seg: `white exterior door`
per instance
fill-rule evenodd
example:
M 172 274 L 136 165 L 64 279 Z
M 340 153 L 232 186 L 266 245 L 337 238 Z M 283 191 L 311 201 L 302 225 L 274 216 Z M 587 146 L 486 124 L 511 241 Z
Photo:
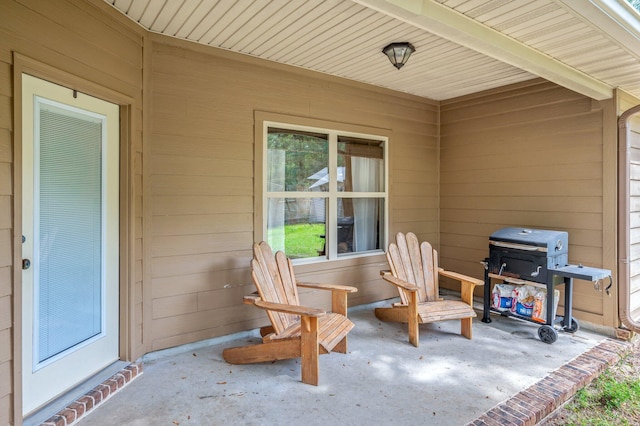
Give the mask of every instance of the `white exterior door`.
M 23 139 L 22 152 L 23 288 L 22 323 L 23 415 L 27 415 L 112 363 L 118 359 L 119 213 L 119 109 L 116 105 L 25 74 L 22 78 L 22 99 Z

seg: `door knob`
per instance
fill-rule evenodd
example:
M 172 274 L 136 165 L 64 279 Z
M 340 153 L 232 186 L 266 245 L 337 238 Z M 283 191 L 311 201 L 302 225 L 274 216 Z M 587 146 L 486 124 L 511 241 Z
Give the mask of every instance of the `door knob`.
M 29 259 L 23 259 L 22 262 L 22 269 L 25 270 L 29 269 L 31 265 L 31 263 Z

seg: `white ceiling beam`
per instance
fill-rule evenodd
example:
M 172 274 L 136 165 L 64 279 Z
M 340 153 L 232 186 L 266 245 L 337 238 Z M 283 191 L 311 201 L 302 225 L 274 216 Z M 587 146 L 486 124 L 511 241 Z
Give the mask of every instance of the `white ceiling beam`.
M 406 22 L 431 33 L 508 64 L 521 69 L 596 100 L 610 99 L 613 95 L 613 89 L 608 85 L 537 50 L 527 46 L 504 34 L 432 0 L 353 0 L 357 3 Z

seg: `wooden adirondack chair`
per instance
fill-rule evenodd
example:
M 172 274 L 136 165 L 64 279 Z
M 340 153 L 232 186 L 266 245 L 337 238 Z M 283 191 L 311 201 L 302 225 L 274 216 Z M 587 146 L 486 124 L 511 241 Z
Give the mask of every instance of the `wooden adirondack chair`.
M 228 348 L 223 351 L 223 359 L 232 364 L 245 364 L 295 358 L 301 358 L 303 383 L 317 385 L 319 374 L 319 355 L 333 351 L 347 353 L 347 334 L 355 326 L 347 317 L 347 294 L 358 291 L 356 287 L 304 282 L 296 282 L 291 261 L 280 250 L 274 256 L 269 245 L 264 241 L 253 245 L 254 258 L 251 262 L 252 277 L 257 289 L 257 294 L 245 296 L 244 302 L 266 310 L 271 326 L 261 327 L 262 343 L 240 347 Z M 297 286 L 332 291 L 332 312 L 326 312 L 321 309 L 299 306 Z
M 461 334 L 469 339 L 472 339 L 472 319 L 477 316 L 473 308 L 473 293 L 475 285 L 483 285 L 484 281 L 453 272 L 447 271 L 438 267 L 437 253 L 428 242 L 419 243 L 414 233 L 403 234 L 399 232 L 396 236 L 396 243 L 390 243 L 387 253 L 387 258 L 391 271 L 380 271 L 383 279 L 396 286 L 400 294 L 401 302 L 394 304 L 389 308 L 375 308 L 375 314 L 380 320 L 408 323 L 409 340 L 415 347 L 419 346 L 419 324 L 456 319 L 461 319 Z M 461 300 L 445 300 L 439 297 L 438 280 L 438 274 L 461 282 Z

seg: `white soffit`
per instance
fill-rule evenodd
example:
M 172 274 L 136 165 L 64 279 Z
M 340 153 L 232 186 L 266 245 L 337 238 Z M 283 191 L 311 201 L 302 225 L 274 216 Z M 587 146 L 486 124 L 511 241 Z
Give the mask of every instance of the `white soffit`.
M 119 11 L 152 32 L 379 86 L 436 100 L 443 100 L 540 77 L 596 99 L 610 98 L 614 87 L 619 87 L 640 98 L 640 43 L 632 23 L 606 18 L 607 11 L 623 0 L 197 0 L 105 0 Z M 397 71 L 380 51 L 387 43 L 409 40 L 417 49 L 405 67 Z
M 537 0 L 533 1 L 515 0 L 511 1 L 411 0 L 354 0 L 398 18 L 476 51 L 598 100 L 606 99 L 612 97 L 612 88 L 607 84 L 585 73 L 562 62 L 557 58 L 521 41 L 511 33 L 519 30 L 525 34 L 538 33 L 550 35 L 549 31 L 553 24 L 554 31 L 564 28 L 559 22 L 571 22 L 573 16 L 565 11 L 552 0 Z M 564 37 L 571 36 L 565 32 Z M 555 40 L 561 44 L 563 40 Z
M 104 0 L 149 31 L 239 53 L 374 85 L 435 100 L 443 100 L 537 78 L 533 74 L 437 36 L 416 26 L 349 0 Z M 417 49 L 406 66 L 399 70 L 392 66 L 381 48 L 394 41 L 410 41 Z

